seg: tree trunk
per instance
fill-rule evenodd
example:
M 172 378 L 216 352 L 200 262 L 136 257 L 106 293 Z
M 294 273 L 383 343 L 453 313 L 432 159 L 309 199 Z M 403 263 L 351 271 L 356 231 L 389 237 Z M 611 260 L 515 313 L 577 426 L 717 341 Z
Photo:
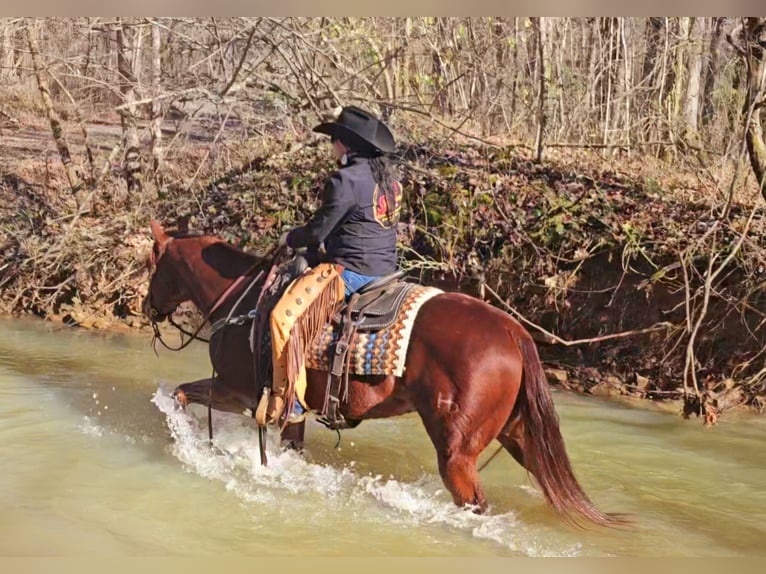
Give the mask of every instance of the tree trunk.
M 490 51 L 494 57 L 494 65 L 491 71 L 495 77 L 492 88 L 488 79 L 484 88 L 489 111 L 487 119 L 488 129 L 489 134 L 497 133 L 500 122 L 505 122 L 503 102 L 501 96 L 505 91 L 505 86 L 511 84 L 505 76 L 504 70 L 510 69 L 507 63 L 507 56 L 508 44 L 504 41 L 505 35 L 505 29 L 501 18 L 489 18 L 488 31 L 491 46 L 495 49 Z M 509 127 L 506 122 L 505 128 Z
M 588 108 L 592 110 L 596 109 L 598 101 L 598 88 L 599 82 L 597 73 L 599 52 L 595 45 L 600 42 L 600 18 L 588 18 L 586 37 L 588 44 L 588 74 L 587 89 L 588 93 L 587 100 Z
M 652 17 L 646 20 L 645 33 L 645 39 L 646 47 L 642 73 L 645 80 L 650 79 L 658 74 L 656 70 L 660 45 L 664 34 L 664 18 Z
M 413 57 L 411 55 L 412 49 L 411 45 L 412 25 L 412 17 L 405 17 L 403 20 L 403 41 L 400 47 L 399 58 L 399 86 L 398 90 L 402 101 L 406 102 L 409 98 L 410 94 L 410 69 L 415 65 L 410 61 Z
M 162 124 L 161 81 L 162 68 L 161 63 L 161 35 L 160 20 L 159 18 L 152 23 L 152 59 L 151 77 L 152 101 L 150 130 L 151 136 L 152 172 L 159 191 L 162 185 L 163 154 L 161 124 Z
M 436 33 L 429 40 L 431 44 L 431 56 L 432 66 L 431 71 L 433 82 L 434 95 L 433 104 L 437 106 L 442 116 L 447 115 L 448 108 L 447 85 L 447 72 L 441 52 L 441 40 L 446 36 L 445 24 L 442 18 L 437 18 L 435 23 Z
M 640 137 L 647 141 L 657 141 L 662 137 L 656 110 L 661 109 L 656 107 L 653 103 L 655 95 L 659 96 L 657 101 L 662 102 L 664 88 L 665 76 L 666 50 L 660 51 L 665 41 L 665 19 L 657 17 L 647 18 L 644 34 L 646 48 L 642 68 L 641 84 L 645 84 L 649 89 L 642 100 L 644 111 L 642 115 L 645 119 L 642 123 Z
M 698 127 L 698 120 L 700 108 L 700 94 L 702 82 L 703 62 L 703 41 L 705 34 L 705 17 L 691 18 L 689 30 L 689 40 L 688 79 L 684 106 L 685 136 L 687 140 L 699 146 Z
M 68 143 L 62 127 L 60 118 L 54 108 L 47 81 L 44 75 L 44 67 L 40 59 L 39 51 L 37 46 L 36 29 L 34 22 L 29 22 L 26 30 L 29 49 L 36 78 L 42 101 L 47 113 L 53 136 L 71 191 L 77 200 L 77 193 L 82 186 L 72 161 Z
M 552 51 L 550 59 L 551 64 L 555 65 L 555 83 L 557 99 L 556 106 L 556 111 L 558 115 L 558 121 L 552 122 L 558 126 L 558 138 L 564 132 L 567 122 L 567 114 L 565 105 L 564 76 L 564 60 L 567 48 L 566 25 L 566 18 L 557 18 L 550 21 L 551 45 L 556 46 L 556 50 Z M 560 22 L 561 26 L 557 26 Z
M 514 16 L 514 40 L 512 54 L 514 68 L 511 97 L 511 115 L 513 123 L 512 126 L 516 124 L 517 100 L 519 81 L 519 44 L 520 40 L 519 27 L 519 18 Z
M 629 133 L 631 106 L 632 76 L 630 21 L 631 19 L 624 17 L 615 18 L 615 36 L 614 61 L 617 68 L 617 95 L 613 103 L 613 118 L 612 122 L 614 134 L 622 134 L 618 141 L 627 145 L 631 142 Z
M 15 62 L 14 29 L 12 23 L 6 22 L 0 25 L 0 80 L 7 82 L 12 81 L 14 74 Z
M 762 195 L 766 198 L 766 149 L 761 121 L 761 110 L 766 100 L 766 58 L 763 51 L 766 46 L 766 18 L 749 17 L 744 19 L 744 24 L 738 26 L 727 36 L 728 40 L 744 59 L 747 73 L 746 82 L 746 95 L 743 107 L 743 115 L 745 123 L 745 140 L 751 165 Z
M 133 70 L 136 64 L 135 57 L 134 35 L 130 27 L 120 20 L 117 30 L 118 60 L 118 69 L 120 86 L 123 102 L 119 109 L 121 117 L 125 154 L 124 170 L 128 191 L 140 191 L 142 187 L 140 145 L 137 128 L 136 111 L 136 75 Z
M 614 86 L 613 78 L 615 51 L 614 24 L 615 18 L 607 18 L 603 26 L 608 35 L 606 55 L 606 62 L 604 65 L 606 80 L 606 97 L 604 107 L 605 118 L 603 124 L 603 138 L 602 142 L 604 146 L 610 145 L 610 135 L 613 124 L 613 84 Z
M 711 38 L 708 47 L 708 55 L 707 60 L 708 64 L 705 68 L 705 75 L 702 116 L 702 125 L 705 126 L 710 123 L 714 115 L 714 106 L 713 97 L 719 72 L 721 56 L 720 56 L 723 34 L 723 30 L 726 18 L 722 17 L 712 18 L 712 25 Z
M 545 108 L 546 94 L 545 67 L 545 28 L 546 18 L 541 17 L 531 18 L 533 25 L 536 37 L 537 51 L 537 72 L 538 94 L 537 125 L 536 140 L 535 138 L 536 161 L 541 162 L 543 153 L 544 143 L 543 144 L 546 120 Z
M 669 90 L 664 106 L 666 116 L 666 138 L 675 143 L 679 141 L 678 134 L 679 118 L 681 111 L 681 101 L 683 96 L 686 77 L 686 52 L 685 39 L 689 34 L 689 18 L 668 18 L 666 27 L 667 41 L 666 49 L 674 52 L 673 56 L 674 60 L 672 64 L 668 66 L 665 82 L 668 86 Z M 674 47 L 670 42 L 674 34 L 681 39 Z M 677 151 L 673 147 L 673 152 Z M 670 60 L 670 54 L 667 59 Z

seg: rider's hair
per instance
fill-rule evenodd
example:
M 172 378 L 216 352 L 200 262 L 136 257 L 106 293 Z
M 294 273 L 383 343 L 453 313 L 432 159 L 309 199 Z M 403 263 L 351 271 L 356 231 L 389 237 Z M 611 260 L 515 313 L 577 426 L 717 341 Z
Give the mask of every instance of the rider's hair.
M 390 220 L 393 217 L 396 204 L 394 182 L 398 180 L 396 170 L 388 155 L 380 152 L 358 147 L 341 139 L 342 142 L 349 151 L 349 156 L 355 156 L 368 158 L 373 178 L 386 198 L 387 215 Z

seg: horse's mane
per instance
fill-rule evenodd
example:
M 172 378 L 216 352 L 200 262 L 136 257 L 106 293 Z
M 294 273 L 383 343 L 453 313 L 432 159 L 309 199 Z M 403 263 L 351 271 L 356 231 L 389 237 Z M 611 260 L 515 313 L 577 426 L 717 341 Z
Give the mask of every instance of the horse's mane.
M 270 257 L 248 252 L 216 236 L 197 233 L 178 233 L 171 236 L 178 239 L 208 239 L 203 243 L 202 252 L 202 258 L 214 267 L 228 275 L 232 272 L 238 274 L 262 268 L 270 264 Z
M 218 236 L 197 231 L 169 230 L 165 230 L 167 235 L 175 239 L 200 239 L 207 238 L 210 240 L 207 246 L 215 245 L 233 252 L 234 254 L 257 259 L 263 259 L 263 257 L 255 254 L 247 252 L 240 248 L 230 243 L 224 239 Z

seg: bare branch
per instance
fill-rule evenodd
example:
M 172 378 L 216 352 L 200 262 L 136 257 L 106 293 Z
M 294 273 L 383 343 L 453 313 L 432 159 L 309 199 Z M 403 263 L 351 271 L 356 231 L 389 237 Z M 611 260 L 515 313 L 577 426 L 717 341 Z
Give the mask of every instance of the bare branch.
M 534 328 L 537 332 L 542 333 L 545 337 L 542 342 L 550 344 L 559 344 L 565 346 L 573 346 L 610 340 L 627 338 L 658 331 L 676 328 L 676 325 L 670 322 L 659 322 L 647 328 L 627 331 L 618 333 L 571 341 L 565 340 L 527 319 L 507 302 L 501 298 L 499 294 L 483 282 L 482 287 L 488 292 L 511 314 L 525 324 Z

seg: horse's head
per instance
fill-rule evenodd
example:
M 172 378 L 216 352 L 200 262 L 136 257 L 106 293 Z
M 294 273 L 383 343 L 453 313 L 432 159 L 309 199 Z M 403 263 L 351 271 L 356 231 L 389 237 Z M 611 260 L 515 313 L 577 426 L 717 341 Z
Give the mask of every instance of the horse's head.
M 259 264 L 270 261 L 247 253 L 229 244 L 219 237 L 189 233 L 188 231 L 168 232 L 155 220 L 150 225 L 155 240 L 150 257 L 151 277 L 148 292 L 142 304 L 142 310 L 145 316 L 155 323 L 166 319 L 183 302 L 191 300 L 201 313 L 211 314 L 228 300 L 229 289 L 235 286 Z
M 142 303 L 142 310 L 145 316 L 152 322 L 160 322 L 166 319 L 177 308 L 179 304 L 190 299 L 183 282 L 179 280 L 178 261 L 173 255 L 170 248 L 174 238 L 165 231 L 159 222 L 152 220 L 150 226 L 155 240 L 150 257 L 151 277 L 148 292 Z

